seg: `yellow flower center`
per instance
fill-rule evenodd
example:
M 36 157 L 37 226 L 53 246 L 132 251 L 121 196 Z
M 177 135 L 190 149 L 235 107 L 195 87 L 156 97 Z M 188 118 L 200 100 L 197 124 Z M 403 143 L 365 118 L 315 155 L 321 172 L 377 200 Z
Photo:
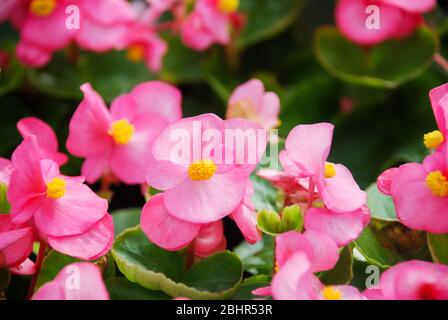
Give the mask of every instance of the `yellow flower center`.
M 234 12 L 238 9 L 239 5 L 239 0 L 219 0 L 218 4 L 218 8 L 221 12 L 229 14 Z
M 444 138 L 442 134 L 439 130 L 435 130 L 424 135 L 424 144 L 427 148 L 432 149 L 434 149 L 438 147 L 444 140 Z
M 29 9 L 31 13 L 37 16 L 44 17 L 48 16 L 52 13 L 53 13 L 56 8 L 57 2 L 57 0 L 32 0 L 30 4 L 30 5 Z
M 208 180 L 209 179 L 213 176 L 217 169 L 217 167 L 213 161 L 211 160 L 206 159 L 206 160 L 199 161 L 191 164 L 188 170 L 188 174 L 191 180 L 198 181 Z
M 441 171 L 437 170 L 429 173 L 426 178 L 426 185 L 431 191 L 434 196 L 439 196 L 441 197 L 448 196 L 448 183 L 447 178 L 443 175 Z
M 126 55 L 127 59 L 133 62 L 140 62 L 144 60 L 144 56 L 145 54 L 144 49 L 142 46 L 138 45 L 134 45 L 129 47 Z
M 336 175 L 336 171 L 335 167 L 333 163 L 326 162 L 325 164 L 324 171 L 324 177 L 328 179 L 328 178 L 332 178 Z
M 341 300 L 342 296 L 342 292 L 338 290 L 331 286 L 327 286 L 323 289 L 322 294 L 323 298 L 326 300 Z
M 64 196 L 66 192 L 66 183 L 64 179 L 59 177 L 54 177 L 51 181 L 47 183 L 47 196 L 50 198 L 54 199 L 58 199 Z
M 278 262 L 275 262 L 274 269 L 275 273 L 279 272 L 279 267 Z
M 121 120 L 114 121 L 111 126 L 108 132 L 113 138 L 116 143 L 119 144 L 125 144 L 129 143 L 133 136 L 135 131 L 135 128 L 128 120 L 124 119 L 119 119 Z

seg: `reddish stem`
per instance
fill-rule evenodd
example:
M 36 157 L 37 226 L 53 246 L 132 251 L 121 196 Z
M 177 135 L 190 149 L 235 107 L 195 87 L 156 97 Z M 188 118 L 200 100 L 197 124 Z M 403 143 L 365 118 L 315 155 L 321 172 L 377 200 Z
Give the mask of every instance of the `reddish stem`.
M 35 271 L 32 277 L 28 293 L 28 297 L 26 298 L 31 299 L 32 295 L 33 296 L 38 277 L 40 273 L 45 255 L 47 246 L 45 242 L 41 241 L 39 246 L 39 250 L 35 265 L 36 267 Z
M 195 252 L 195 249 L 194 240 L 189 246 L 187 250 L 186 267 L 187 270 L 193 265 L 195 257 L 194 250 Z
M 434 62 L 440 66 L 445 72 L 448 72 L 448 62 L 440 53 L 436 53 L 433 58 Z
M 312 207 L 313 200 L 314 198 L 315 182 L 314 177 L 309 177 L 309 192 L 307 204 L 307 210 Z

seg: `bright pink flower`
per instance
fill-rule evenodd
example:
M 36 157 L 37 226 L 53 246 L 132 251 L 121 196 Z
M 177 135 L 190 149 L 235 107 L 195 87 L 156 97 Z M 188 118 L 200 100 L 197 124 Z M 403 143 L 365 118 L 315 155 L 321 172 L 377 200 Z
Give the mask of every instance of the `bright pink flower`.
M 236 88 L 229 100 L 226 118 L 241 118 L 255 121 L 267 129 L 273 128 L 279 125 L 280 99 L 274 92 L 265 92 L 263 83 L 257 79 L 253 79 Z
M 322 284 L 317 276 L 315 276 L 312 270 L 312 264 L 307 255 L 300 251 L 293 253 L 274 276 L 269 291 L 265 287 L 263 291 L 259 289 L 253 294 L 266 294 L 271 293 L 273 298 L 277 300 L 362 300 L 364 298 L 357 289 L 351 286 L 326 286 Z
M 105 199 L 100 198 L 83 183 L 83 178 L 77 178 L 67 177 L 60 174 L 58 165 L 51 159 L 42 159 L 37 137 L 29 134 L 13 153 L 12 158 L 13 171 L 8 190 L 8 199 L 11 205 L 11 218 L 13 223 L 18 224 L 30 223 L 34 226 L 36 235 L 42 240 L 58 251 L 81 259 L 92 260 L 104 255 L 111 247 L 113 239 L 113 225 L 111 216 L 107 212 L 108 203 Z
M 164 196 L 165 207 L 171 215 L 181 220 L 202 224 L 216 221 L 230 214 L 242 203 L 249 180 L 249 176 L 261 158 L 266 146 L 266 132 L 259 126 L 252 122 L 239 119 L 223 120 L 211 113 L 184 119 L 168 126 L 154 142 L 152 151 L 156 162 L 150 169 L 147 176 L 147 183 L 154 188 L 165 191 Z
M 25 261 L 31 253 L 32 249 L 34 236 L 33 235 L 33 228 L 25 224 L 21 225 L 17 225 L 12 222 L 10 214 L 0 214 L 0 268 L 6 267 L 11 268 L 17 267 Z
M 109 295 L 103 280 L 100 269 L 94 264 L 86 262 L 69 264 L 61 270 L 54 280 L 46 283 L 33 295 L 32 300 L 109 300 Z
M 448 266 L 422 261 L 413 260 L 400 263 L 383 272 L 381 276 L 380 285 L 380 289 L 370 289 L 363 293 L 370 299 L 389 300 L 448 300 Z
M 133 89 L 131 93 L 120 96 L 114 100 L 109 111 L 99 94 L 93 90 L 89 83 L 80 87 L 85 96 L 75 112 L 70 122 L 69 136 L 67 142 L 67 148 L 73 155 L 86 158 L 82 168 L 82 173 L 89 183 L 93 183 L 103 175 L 109 172 L 125 183 L 134 184 L 145 182 L 146 172 L 152 161 L 151 147 L 153 142 L 167 124 L 181 118 L 181 95 L 178 89 L 170 85 L 157 81 L 153 81 L 140 84 Z
M 238 3 L 235 1 L 209 0 L 197 0 L 192 12 L 183 23 L 181 29 L 181 33 L 182 41 L 188 46 L 196 50 L 205 50 L 215 43 L 225 45 L 230 42 L 231 16 L 238 9 L 231 5 L 226 7 L 224 3 Z
M 448 84 L 444 84 L 431 90 L 429 94 L 432 108 L 436 121 L 438 128 L 439 129 L 428 133 L 424 135 L 424 143 L 427 148 L 432 149 L 437 149 L 445 141 L 448 134 Z
M 0 157 L 0 184 L 2 184 L 9 185 L 10 177 L 12 173 L 12 168 L 11 161 L 7 159 Z
M 218 221 L 208 224 L 204 224 L 201 228 L 193 243 L 194 249 L 194 254 L 199 257 L 205 258 L 219 251 L 223 251 L 226 249 L 227 243 L 226 239 L 224 235 L 224 229 L 222 221 L 218 219 Z
M 328 123 L 321 123 L 312 125 L 300 125 L 294 128 L 287 137 L 286 144 L 287 155 L 300 169 L 303 177 L 309 177 L 312 184 L 316 183 L 317 189 L 326 207 L 330 210 L 336 212 L 348 212 L 355 211 L 362 207 L 366 201 L 366 193 L 359 188 L 349 170 L 343 165 L 326 162 L 330 150 L 334 126 Z
M 57 163 L 60 166 L 64 165 L 68 160 L 68 158 L 65 154 L 58 152 L 58 141 L 56 135 L 51 127 L 47 124 L 41 120 L 37 118 L 29 117 L 20 120 L 17 124 L 18 131 L 19 131 L 23 138 L 25 138 L 30 135 L 36 136 L 38 141 L 41 152 L 42 152 L 41 157 L 44 159 L 50 159 Z
M 48 63 L 52 56 L 53 52 L 63 49 L 71 42 L 76 42 L 81 48 L 97 52 L 102 52 L 114 49 L 126 32 L 131 23 L 136 19 L 136 15 L 128 1 L 121 0 L 24 0 L 17 2 L 13 9 L 14 13 L 8 16 L 20 29 L 20 40 L 16 49 L 18 58 L 25 64 L 34 67 L 40 67 Z M 66 24 L 69 16 L 65 9 L 72 5 L 76 5 L 79 10 L 80 23 L 79 27 L 68 28 Z
M 422 14 L 430 11 L 436 7 L 436 0 L 339 0 L 336 10 L 336 22 L 341 32 L 352 41 L 360 45 L 375 45 L 387 40 L 403 38 L 412 34 L 417 27 L 423 23 L 423 19 Z M 379 28 L 368 27 L 368 20 L 373 11 L 366 11 L 370 6 L 378 11 L 379 16 L 378 18 Z

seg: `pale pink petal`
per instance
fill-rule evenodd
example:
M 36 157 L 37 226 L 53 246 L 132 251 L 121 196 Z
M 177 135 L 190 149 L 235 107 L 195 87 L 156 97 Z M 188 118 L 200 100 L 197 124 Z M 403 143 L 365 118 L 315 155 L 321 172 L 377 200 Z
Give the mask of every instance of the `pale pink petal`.
M 295 127 L 289 134 L 286 141 L 286 150 L 289 158 L 298 165 L 303 172 L 304 175 L 312 176 L 316 176 L 323 171 L 325 162 L 328 156 L 331 146 L 334 126 L 328 123 L 318 123 L 320 124 L 306 125 L 300 125 Z
M 148 168 L 147 179 L 147 184 L 156 189 L 161 190 L 165 190 L 170 189 L 182 183 L 182 181 L 188 178 L 187 167 L 182 165 L 174 164 L 169 161 L 157 161 Z
M 30 275 L 34 274 L 36 270 L 36 266 L 34 262 L 31 259 L 27 258 L 26 260 L 19 265 L 14 267 L 11 267 L 10 270 L 11 273 L 17 275 Z
M 198 234 L 201 227 L 201 225 L 192 223 L 178 219 L 169 214 L 165 207 L 163 200 L 163 194 L 158 194 L 150 199 L 143 208 L 141 218 L 141 228 L 151 242 L 167 250 L 173 251 L 177 251 L 190 244 Z
M 197 11 L 193 11 L 182 24 L 181 29 L 181 38 L 183 43 L 187 46 L 195 50 L 201 51 L 205 50 L 211 46 L 214 41 L 214 37 L 206 25 L 204 17 L 201 13 Z
M 44 66 L 49 63 L 53 55 L 53 51 L 41 47 L 32 43 L 22 40 L 17 43 L 16 49 L 16 55 L 19 61 L 25 65 L 34 68 L 38 68 Z
M 204 258 L 213 254 L 218 251 L 223 251 L 226 247 L 226 240 L 224 236 L 224 230 L 222 220 L 218 220 L 218 221 L 208 224 L 202 226 L 197 236 L 194 241 L 194 251 L 195 255 Z
M 24 227 L 22 228 L 18 228 L 7 231 L 0 232 L 0 267 L 14 267 L 19 265 L 27 259 L 30 254 L 32 250 L 33 238 L 33 231 L 31 227 Z
M 260 231 L 257 227 L 257 216 L 256 212 L 253 208 L 252 202 L 248 199 L 251 202 L 246 205 L 247 200 L 240 205 L 231 215 L 244 237 L 251 245 L 262 239 L 262 235 Z
M 434 0 L 381 0 L 381 2 L 395 6 L 409 12 L 416 13 L 424 13 L 428 12 L 432 10 L 436 7 L 438 1 Z
M 439 129 L 445 137 L 446 135 L 447 137 L 448 123 L 448 84 L 444 84 L 431 90 L 429 94 L 433 112 Z
M 264 85 L 260 80 L 256 79 L 252 79 L 242 84 L 236 88 L 232 94 L 229 99 L 229 105 L 237 103 L 241 101 L 250 101 L 251 104 L 255 111 L 259 112 L 264 98 Z
M 310 230 L 308 230 L 303 234 L 309 242 L 312 248 L 312 253 L 309 257 L 311 264 L 311 269 L 315 272 L 323 271 L 332 269 L 336 264 L 339 258 L 339 250 L 336 244 L 330 237 L 323 233 Z
M 390 168 L 382 173 L 378 178 L 377 180 L 377 184 L 378 190 L 385 194 L 386 195 L 391 195 L 391 185 L 394 177 L 398 171 L 398 168 Z
M 111 214 L 107 214 L 89 229 L 80 234 L 62 237 L 56 237 L 48 236 L 48 244 L 57 251 L 83 260 L 95 260 L 106 254 L 112 246 L 114 235 L 114 228 Z
M 263 97 L 263 101 L 262 106 L 259 112 L 260 117 L 263 121 L 265 128 L 273 128 L 278 126 L 279 122 L 280 104 L 280 100 L 277 94 L 271 92 L 267 92 Z
M 33 295 L 32 300 L 65 300 L 65 294 L 63 288 L 59 283 L 53 282 L 47 282 L 49 283 L 45 283 L 42 287 L 40 287 L 38 291 Z
M 364 300 L 364 296 L 360 293 L 358 289 L 352 286 L 346 285 L 336 285 L 338 286 L 333 286 L 334 289 L 340 292 L 341 292 L 342 296 L 341 299 L 344 300 Z
M 110 150 L 105 152 L 97 155 L 88 156 L 83 163 L 81 170 L 82 174 L 86 179 L 87 183 L 94 183 L 101 177 L 109 170 Z

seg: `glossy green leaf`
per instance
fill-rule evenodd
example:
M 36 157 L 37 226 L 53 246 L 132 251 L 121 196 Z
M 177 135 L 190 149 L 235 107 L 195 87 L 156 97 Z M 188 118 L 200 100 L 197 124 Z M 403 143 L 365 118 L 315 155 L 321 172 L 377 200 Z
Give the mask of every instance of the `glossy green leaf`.
M 395 210 L 395 207 L 393 202 L 392 197 L 385 195 L 378 190 L 376 182 L 374 183 L 366 190 L 367 194 L 367 206 L 370 208 L 371 216 L 377 219 L 387 221 L 398 221 Z
M 285 232 L 295 230 L 301 230 L 303 227 L 303 216 L 300 209 L 298 205 L 295 205 L 284 208 L 281 216 L 273 211 L 263 210 L 257 214 L 257 224 L 260 230 L 269 235 L 274 236 L 278 235 Z
M 170 252 L 162 249 L 151 243 L 138 226 L 127 230 L 118 236 L 112 250 L 112 254 L 120 271 L 126 276 L 129 281 L 135 282 L 148 289 L 163 291 L 173 297 L 188 297 L 194 299 L 218 299 L 227 297 L 232 295 L 240 284 L 242 277 L 242 265 L 237 255 L 227 251 L 218 253 L 201 261 L 185 272 L 185 256 L 180 252 Z
M 430 252 L 434 262 L 439 263 L 448 264 L 448 234 L 433 234 L 429 233 L 427 234 L 428 240 L 428 244 Z
M 231 299 L 234 300 L 252 300 L 261 297 L 257 296 L 254 296 L 251 292 L 256 289 L 264 287 L 270 286 L 271 277 L 267 275 L 255 275 L 257 276 L 252 276 L 245 279 L 241 284 L 238 290 L 235 294 Z
M 274 238 L 269 236 L 264 235 L 262 241 L 259 241 L 252 245 L 245 241 L 244 240 L 241 244 L 234 248 L 234 252 L 239 256 L 243 264 L 244 270 L 252 274 L 257 275 L 271 275 L 273 271 L 274 265 Z
M 105 281 L 106 286 L 110 295 L 111 300 L 167 300 L 172 298 L 160 291 L 150 290 L 143 287 L 135 283 L 130 281 L 123 277 L 112 277 Z
M 333 75 L 343 80 L 358 84 L 377 87 L 394 88 L 405 82 L 417 77 L 431 65 L 433 57 L 439 46 L 438 36 L 427 27 L 421 27 L 411 36 L 405 39 L 385 42 L 373 47 L 368 50 L 349 41 L 334 27 L 326 26 L 320 28 L 316 33 L 314 46 L 316 55 L 322 65 Z
M 134 227 L 140 224 L 141 208 L 130 208 L 126 209 L 122 209 L 115 211 L 111 213 L 113 218 L 114 226 L 114 231 L 116 236 L 120 234 L 125 230 L 129 228 Z
M 241 0 L 239 11 L 246 15 L 248 20 L 247 24 L 240 35 L 237 40 L 237 47 L 244 48 L 250 46 L 259 42 L 270 38 L 280 33 L 288 27 L 299 15 L 306 1 L 302 0 L 276 1 L 252 0 Z
M 344 285 L 350 283 L 353 277 L 353 258 L 351 250 L 348 246 L 341 250 L 339 259 L 335 267 L 331 270 L 320 273 L 320 280 L 326 285 Z

